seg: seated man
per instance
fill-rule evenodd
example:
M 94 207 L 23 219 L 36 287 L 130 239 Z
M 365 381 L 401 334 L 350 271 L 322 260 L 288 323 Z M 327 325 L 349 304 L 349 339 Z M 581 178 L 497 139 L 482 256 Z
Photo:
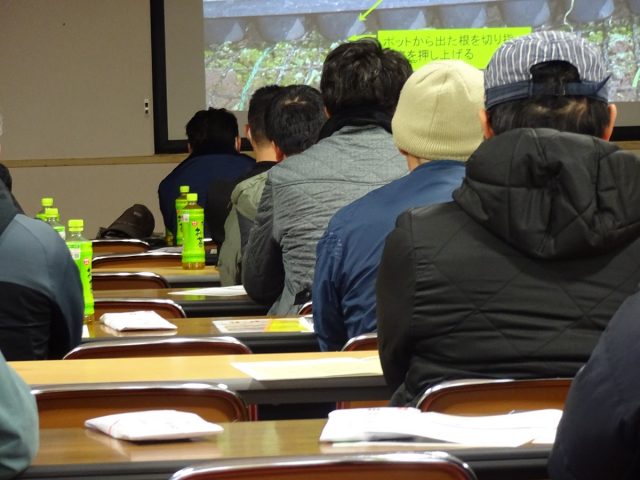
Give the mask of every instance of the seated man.
M 588 357 L 614 312 L 640 281 L 640 205 L 637 186 L 640 181 L 640 159 L 608 142 L 616 116 L 615 106 L 608 104 L 607 87 L 608 76 L 600 54 L 592 44 L 570 33 L 544 31 L 506 41 L 494 54 L 485 73 L 485 107 L 481 118 L 486 139 L 467 161 L 463 185 L 454 192 L 454 202 L 414 209 L 401 215 L 385 244 L 377 284 L 378 336 L 382 367 L 388 384 L 395 392 L 392 405 L 412 404 L 427 387 L 445 380 L 474 377 L 487 378 L 519 378 L 573 376 Z
M 175 201 L 179 194 L 179 187 L 187 184 L 190 188 L 190 192 L 198 194 L 198 205 L 205 206 L 207 201 L 207 188 L 215 179 L 233 180 L 246 174 L 256 164 L 253 158 L 239 154 L 240 144 L 237 120 L 233 114 L 224 109 L 210 109 L 198 111 L 186 125 L 186 131 L 190 155 L 176 167 L 161 182 L 158 189 L 159 203 L 165 226 L 175 237 L 176 220 Z M 205 221 L 205 235 L 209 236 L 211 227 Z M 221 230 L 225 218 L 217 218 Z
M 227 179 L 216 179 L 208 186 L 207 201 L 203 204 L 206 223 L 213 227 L 210 232 L 212 240 L 220 247 L 225 241 L 224 225 L 217 220 L 227 217 L 231 209 L 230 198 L 233 190 L 237 184 L 246 179 L 267 171 L 277 163 L 274 147 L 266 135 L 265 116 L 272 99 L 283 87 L 275 85 L 270 85 L 260 88 L 254 92 L 250 100 L 247 113 L 247 123 L 245 127 L 245 134 L 252 147 L 252 154 L 256 162 L 252 169 L 242 176 L 231 180 Z
M 316 143 L 319 132 L 326 119 L 321 95 L 315 88 L 302 85 L 294 85 L 283 88 L 273 99 L 265 113 L 265 137 L 273 148 L 274 156 L 278 162 L 289 156 L 300 153 Z M 232 285 L 241 283 L 242 249 L 245 245 L 254 220 L 267 177 L 266 171 L 238 184 L 231 195 L 232 209 L 225 223 L 225 240 L 219 250 L 218 268 L 222 285 Z
M 38 414 L 35 400 L 31 394 L 29 388 L 15 372 L 6 363 L 4 358 L 0 352 L 0 480 L 13 478 L 20 472 L 27 468 L 37 452 L 39 443 L 38 430 Z
M 21 212 L 4 182 L 0 182 L 0 350 L 8 360 L 31 360 L 53 358 L 60 358 L 80 342 L 82 329 L 84 305 L 82 288 L 78 270 L 65 243 L 49 224 L 28 217 Z M 0 118 L 0 135 L 2 130 Z
M 406 173 L 406 162 L 393 143 L 391 133 L 391 120 L 402 86 L 411 73 L 411 65 L 401 53 L 383 48 L 376 40 L 364 39 L 340 45 L 328 54 L 323 66 L 320 88 L 329 118 L 321 130 L 317 144 L 269 170 L 254 227 L 251 232 L 243 257 L 243 283 L 250 297 L 259 303 L 272 304 L 269 313 L 279 315 L 293 313 L 310 299 L 315 261 L 316 244 L 326 227 L 331 216 L 341 207 Z
M 482 72 L 461 61 L 436 61 L 413 73 L 404 85 L 392 122 L 394 142 L 406 158 L 410 174 L 373 191 L 338 211 L 331 220 L 325 233 L 318 243 L 313 290 L 313 310 L 314 328 L 322 350 L 340 350 L 351 337 L 376 330 L 375 282 L 385 237 L 393 228 L 397 215 L 412 207 L 450 201 L 453 190 L 459 186 L 464 175 L 464 162 L 477 147 L 483 138 L 478 119 L 484 97 Z
M 587 363 L 577 374 L 572 383 L 549 461 L 549 471 L 553 480 L 640 479 L 640 440 L 637 421 L 640 417 L 640 383 L 638 377 L 640 330 L 640 294 L 636 293 L 624 302 L 606 328 Z

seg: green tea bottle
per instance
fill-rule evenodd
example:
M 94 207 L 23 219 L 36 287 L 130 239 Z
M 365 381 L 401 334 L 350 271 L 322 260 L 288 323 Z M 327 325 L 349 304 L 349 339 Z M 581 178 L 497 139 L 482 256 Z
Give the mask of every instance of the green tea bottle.
M 177 246 L 183 245 L 183 233 L 181 228 L 181 224 L 182 210 L 187 204 L 187 195 L 189 192 L 189 186 L 185 185 L 179 187 L 180 195 L 176 198 L 175 202 L 176 218 L 176 231 L 174 237 L 176 247 Z
M 78 268 L 82 284 L 84 301 L 84 319 L 85 323 L 92 321 L 94 317 L 94 301 L 92 289 L 92 244 L 90 240 L 84 238 L 83 233 L 84 223 L 82 219 L 71 219 L 68 223 L 68 229 L 67 244 L 71 254 Z
M 41 209 L 37 214 L 36 212 L 35 218 L 44 221 L 46 221 L 45 215 L 46 211 L 46 207 L 47 208 L 53 207 L 54 202 L 52 197 L 44 197 L 42 198 L 41 199 Z M 57 220 L 59 221 L 59 217 Z
M 54 207 L 46 207 L 45 210 L 44 221 L 50 225 L 60 236 L 64 240 L 66 240 L 66 232 L 65 227 L 59 220 L 59 213 L 58 208 Z
M 182 209 L 181 226 L 183 234 L 182 269 L 203 269 L 205 265 L 204 232 L 204 209 L 197 204 L 197 193 L 187 193 L 187 205 Z

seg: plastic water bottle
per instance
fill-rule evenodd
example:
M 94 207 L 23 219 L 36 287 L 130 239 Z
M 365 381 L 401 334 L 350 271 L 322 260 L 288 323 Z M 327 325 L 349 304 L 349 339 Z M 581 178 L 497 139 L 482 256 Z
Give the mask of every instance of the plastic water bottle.
M 84 238 L 83 233 L 84 223 L 82 219 L 70 219 L 68 222 L 68 232 L 67 244 L 71 254 L 78 268 L 82 284 L 84 301 L 84 319 L 85 323 L 93 320 L 94 316 L 94 301 L 92 289 L 92 244 L 90 240 Z
M 204 209 L 197 204 L 197 193 L 187 193 L 187 205 L 182 209 L 182 213 L 180 225 L 183 233 L 182 269 L 203 269 L 205 265 L 204 230 Z
M 175 202 L 176 218 L 176 231 L 174 237 L 176 247 L 177 246 L 183 245 L 183 233 L 181 227 L 182 210 L 187 204 L 187 196 L 190 186 L 184 185 L 179 187 L 180 195 L 176 198 Z
M 54 207 L 45 207 L 44 221 L 47 223 L 58 233 L 63 240 L 66 240 L 66 232 L 65 227 L 59 220 L 59 213 L 58 208 Z
M 54 207 L 53 206 L 54 202 L 52 197 L 44 197 L 42 198 L 41 199 L 41 209 L 37 214 L 36 212 L 35 218 L 44 221 L 46 221 L 45 215 L 46 213 L 46 208 Z M 59 217 L 57 220 L 59 221 Z

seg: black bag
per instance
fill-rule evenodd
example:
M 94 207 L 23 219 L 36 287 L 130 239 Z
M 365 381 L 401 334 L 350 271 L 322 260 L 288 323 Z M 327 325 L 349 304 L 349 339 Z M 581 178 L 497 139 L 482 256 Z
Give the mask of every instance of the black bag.
M 130 238 L 143 239 L 151 236 L 155 227 L 155 223 L 153 215 L 147 207 L 141 204 L 135 204 L 128 208 L 106 229 L 101 227 L 96 238 L 100 239 L 107 238 Z

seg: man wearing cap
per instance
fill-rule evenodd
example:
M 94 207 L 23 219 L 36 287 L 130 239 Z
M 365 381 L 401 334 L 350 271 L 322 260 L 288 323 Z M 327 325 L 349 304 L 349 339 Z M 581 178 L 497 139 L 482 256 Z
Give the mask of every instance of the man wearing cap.
M 615 105 L 608 104 L 607 76 L 600 53 L 589 43 L 573 34 L 545 31 L 510 40 L 497 49 L 485 72 L 485 108 L 480 117 L 486 139 L 467 161 L 463 185 L 453 193 L 454 202 L 415 209 L 400 216 L 384 247 L 377 284 L 378 333 L 381 361 L 386 381 L 394 391 L 393 405 L 415 404 L 425 388 L 446 380 L 464 378 L 501 378 L 572 377 L 588 358 L 605 326 L 624 298 L 636 290 L 640 277 L 640 160 L 609 142 L 616 115 Z
M 459 186 L 464 175 L 464 162 L 482 141 L 482 131 L 478 121 L 483 99 L 483 79 L 480 71 L 462 61 L 434 61 L 411 75 L 403 87 L 392 122 L 392 131 L 395 144 L 406 158 L 410 174 L 371 192 L 340 210 L 334 215 L 318 245 L 312 298 L 313 304 L 314 328 L 322 350 L 340 350 L 350 338 L 376 329 L 375 281 L 385 238 L 393 228 L 397 216 L 408 208 L 450 201 L 453 190 Z

